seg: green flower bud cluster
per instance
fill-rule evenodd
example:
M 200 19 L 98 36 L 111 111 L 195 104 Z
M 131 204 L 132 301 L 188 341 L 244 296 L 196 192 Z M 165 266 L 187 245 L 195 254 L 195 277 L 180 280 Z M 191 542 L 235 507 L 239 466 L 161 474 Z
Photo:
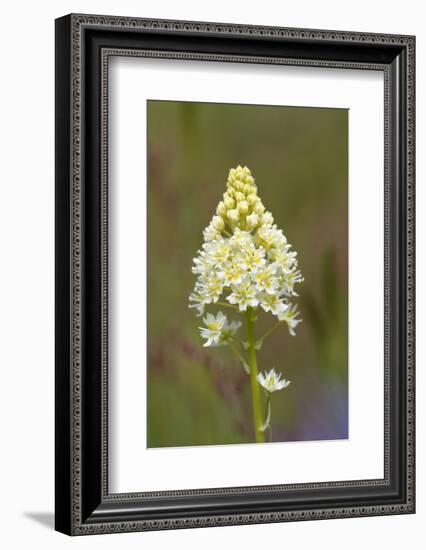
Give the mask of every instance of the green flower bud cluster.
M 265 208 L 260 198 L 257 194 L 257 186 L 249 168 L 238 166 L 230 170 L 227 182 L 227 189 L 217 207 L 215 216 L 212 221 L 213 227 L 218 231 L 222 231 L 229 225 L 232 231 L 236 228 L 246 231 L 252 231 L 264 225 L 271 225 L 273 222 L 273 217 L 269 212 L 265 212 Z

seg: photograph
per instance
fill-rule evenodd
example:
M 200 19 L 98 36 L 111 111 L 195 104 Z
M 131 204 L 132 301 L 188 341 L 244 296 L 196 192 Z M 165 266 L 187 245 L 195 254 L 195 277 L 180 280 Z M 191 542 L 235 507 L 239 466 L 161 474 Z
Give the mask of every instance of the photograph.
M 147 105 L 147 448 L 334 440 L 349 439 L 348 397 L 348 109 L 155 100 L 149 98 Z

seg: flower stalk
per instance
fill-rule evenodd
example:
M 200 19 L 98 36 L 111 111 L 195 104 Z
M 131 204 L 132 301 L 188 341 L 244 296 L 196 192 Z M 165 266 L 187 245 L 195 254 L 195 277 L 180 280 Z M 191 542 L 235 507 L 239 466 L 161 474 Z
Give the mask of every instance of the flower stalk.
M 248 363 L 250 374 L 250 380 L 253 416 L 253 423 L 255 438 L 255 442 L 265 442 L 265 435 L 261 428 L 263 424 L 260 391 L 260 386 L 257 379 L 258 375 L 257 359 L 256 354 L 255 321 L 255 312 L 249 307 L 246 313 L 247 328 L 248 356 Z
M 221 310 L 214 315 L 208 312 L 203 318 L 204 326 L 199 327 L 201 336 L 205 340 L 204 347 L 228 346 L 242 364 L 250 379 L 254 440 L 258 442 L 265 442 L 265 431 L 269 431 L 269 440 L 272 441 L 271 412 L 271 393 L 286 388 L 290 383 L 273 369 L 263 373 L 258 372 L 257 355 L 267 337 L 283 325 L 287 325 L 290 335 L 294 336 L 296 327 L 302 321 L 298 317 L 297 306 L 289 301 L 297 295 L 293 287 L 304 280 L 298 268 L 297 253 L 293 251 L 284 234 L 274 223 L 273 215 L 266 210 L 258 194 L 254 178 L 247 167 L 238 166 L 229 172 L 226 190 L 209 224 L 203 232 L 204 242 L 193 261 L 192 271 L 197 277 L 194 289 L 189 298 L 189 307 L 197 310 L 200 317 L 204 315 L 206 307 L 215 306 L 226 308 L 245 316 L 247 336 L 246 341 L 240 342 L 236 335 L 242 323 L 238 321 L 229 321 Z M 258 315 L 262 311 L 276 317 L 277 321 L 262 337 L 256 340 L 255 326 Z M 262 415 L 264 403 L 267 407 Z M 241 342 L 244 350 L 240 353 Z
M 266 403 L 265 408 L 265 419 L 262 429 L 262 430 L 265 434 L 267 429 L 269 429 L 269 442 L 272 442 L 272 427 L 270 423 L 271 419 L 272 410 L 271 409 L 271 396 L 269 392 L 265 392 Z

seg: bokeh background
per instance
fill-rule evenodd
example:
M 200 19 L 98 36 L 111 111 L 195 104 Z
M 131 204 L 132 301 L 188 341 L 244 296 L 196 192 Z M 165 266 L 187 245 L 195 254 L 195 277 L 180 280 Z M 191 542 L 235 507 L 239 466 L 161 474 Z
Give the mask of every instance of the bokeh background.
M 291 337 L 285 327 L 274 332 L 258 355 L 259 369 L 264 370 L 274 367 L 292 382 L 288 388 L 272 395 L 274 441 L 344 439 L 348 436 L 348 111 L 335 109 L 156 101 L 147 103 L 148 131 L 148 338 L 147 398 L 148 447 L 251 443 L 253 439 L 249 379 L 227 348 L 203 348 L 198 329 L 201 320 L 188 307 L 188 297 L 196 280 L 191 271 L 192 260 L 202 243 L 202 230 L 208 224 L 224 191 L 229 169 L 239 164 L 248 166 L 254 175 L 262 201 L 297 252 L 305 282 L 297 286 L 299 307 L 303 321 L 297 328 L 295 337 Z M 269 313 L 260 316 L 257 326 L 260 336 L 275 321 Z

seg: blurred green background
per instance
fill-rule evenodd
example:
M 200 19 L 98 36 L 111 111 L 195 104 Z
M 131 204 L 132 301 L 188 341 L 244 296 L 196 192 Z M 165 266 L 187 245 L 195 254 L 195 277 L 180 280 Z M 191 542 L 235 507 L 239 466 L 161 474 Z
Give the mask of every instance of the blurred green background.
M 147 103 L 148 127 L 148 379 L 147 387 L 148 420 L 148 447 L 248 443 L 253 441 L 249 379 L 227 348 L 203 348 L 198 329 L 201 323 L 194 310 L 188 309 L 188 297 L 196 280 L 191 271 L 192 260 L 202 243 L 202 231 L 209 222 L 224 191 L 229 169 L 239 164 L 248 166 L 254 175 L 262 201 L 297 252 L 305 282 L 297 286 L 299 307 L 303 321 L 297 328 L 295 337 L 289 336 L 287 328 L 278 329 L 265 343 L 258 355 L 259 370 L 275 368 L 293 383 L 286 389 L 272 395 L 273 441 L 344 439 L 348 434 L 348 113 L 342 109 L 310 108 L 158 101 Z M 271 314 L 262 314 L 257 324 L 259 335 L 275 322 Z

